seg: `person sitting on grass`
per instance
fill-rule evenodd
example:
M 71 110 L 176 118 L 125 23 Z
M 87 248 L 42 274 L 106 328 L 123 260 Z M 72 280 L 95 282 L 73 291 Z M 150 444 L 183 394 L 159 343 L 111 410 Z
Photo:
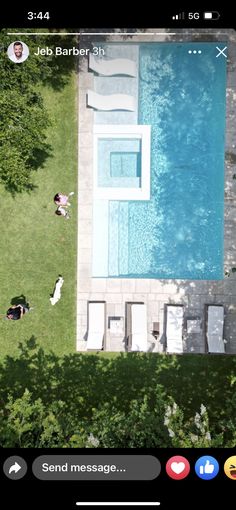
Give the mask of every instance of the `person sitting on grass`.
M 19 305 L 13 305 L 7 310 L 6 314 L 6 318 L 10 320 L 18 320 L 22 318 L 25 313 L 29 312 L 32 308 L 31 308 L 27 305 L 23 304 L 25 305 L 17 304 Z
M 70 217 L 68 211 L 61 206 L 59 206 L 55 212 L 56 215 L 62 216 L 66 218 L 67 219 L 71 218 Z
M 55 204 L 59 206 L 63 206 L 66 207 L 71 205 L 68 200 L 70 196 L 74 195 L 74 192 L 70 192 L 68 196 L 64 194 L 60 193 L 58 193 L 54 196 L 54 200 Z

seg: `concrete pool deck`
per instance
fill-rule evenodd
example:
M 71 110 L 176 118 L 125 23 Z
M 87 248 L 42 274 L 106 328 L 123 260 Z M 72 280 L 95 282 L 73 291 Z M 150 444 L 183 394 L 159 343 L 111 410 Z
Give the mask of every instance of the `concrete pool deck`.
M 231 274 L 222 281 L 133 279 L 117 278 L 92 278 L 93 178 L 93 138 L 94 112 L 86 107 L 86 90 L 93 89 L 94 75 L 88 71 L 87 59 L 81 59 L 79 73 L 79 169 L 78 190 L 79 194 L 78 217 L 78 269 L 77 292 L 77 340 L 76 347 L 78 351 L 86 351 L 87 315 L 88 301 L 107 301 L 107 332 L 106 351 L 122 352 L 126 350 L 125 333 L 125 306 L 127 302 L 143 302 L 147 304 L 148 323 L 147 328 L 148 332 L 149 352 L 163 352 L 165 345 L 164 325 L 165 311 L 165 304 L 174 303 L 184 304 L 184 348 L 185 352 L 205 353 L 205 304 L 223 304 L 225 308 L 225 326 L 224 337 L 226 341 L 226 353 L 236 353 L 236 273 L 232 273 L 231 269 L 236 266 L 236 181 L 233 177 L 236 171 L 236 36 L 234 31 L 228 31 L 229 44 L 228 49 L 227 91 L 226 96 L 227 126 L 225 147 L 226 155 L 225 160 L 224 269 Z M 206 30 L 199 30 L 198 34 L 194 31 L 189 30 L 185 34 L 177 31 L 176 40 L 206 40 L 210 40 Z M 149 35 L 134 36 L 132 42 L 151 42 L 170 41 L 169 34 L 158 35 Z M 122 34 L 109 36 L 109 41 L 128 43 Z M 217 30 L 216 41 L 225 40 L 225 32 Z M 193 326 L 187 333 L 187 320 L 198 320 Z M 157 322 L 159 323 L 159 335 L 154 335 L 153 331 Z M 86 44 L 85 37 L 82 44 Z

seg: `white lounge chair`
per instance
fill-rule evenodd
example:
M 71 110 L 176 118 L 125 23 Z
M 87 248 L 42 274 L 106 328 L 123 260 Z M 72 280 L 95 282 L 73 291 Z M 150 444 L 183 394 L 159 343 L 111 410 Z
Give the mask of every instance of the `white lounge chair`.
M 166 351 L 169 353 L 183 353 L 183 305 L 167 305 L 167 311 L 166 334 L 167 347 Z
M 133 77 L 137 77 L 137 71 L 136 64 L 133 60 L 129 59 L 122 59 L 118 58 L 112 59 L 96 58 L 90 51 L 89 56 L 89 68 L 98 74 L 106 76 L 121 75 L 125 75 Z
M 206 335 L 208 351 L 210 353 L 225 353 L 225 346 L 223 338 L 224 314 L 224 307 L 221 305 L 207 305 L 207 324 Z
M 141 303 L 142 304 L 131 304 L 131 329 L 129 337 L 129 351 L 142 351 L 146 352 L 148 348 L 147 339 L 147 314 L 146 305 Z
M 116 110 L 120 110 L 135 111 L 135 99 L 133 96 L 125 94 L 117 94 L 105 95 L 99 94 L 91 90 L 88 90 L 87 95 L 87 105 L 97 110 L 110 111 Z
M 100 350 L 104 347 L 105 335 L 106 308 L 106 302 L 88 302 L 88 331 L 87 346 L 87 350 Z

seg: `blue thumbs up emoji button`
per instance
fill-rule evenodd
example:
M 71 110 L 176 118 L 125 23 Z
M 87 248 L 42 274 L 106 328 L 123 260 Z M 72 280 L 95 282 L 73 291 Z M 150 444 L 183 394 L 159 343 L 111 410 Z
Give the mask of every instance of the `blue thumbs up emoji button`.
M 219 465 L 217 461 L 214 457 L 210 456 L 203 456 L 199 458 L 195 464 L 195 471 L 198 477 L 204 480 L 208 480 L 212 479 L 216 477 L 219 471 Z

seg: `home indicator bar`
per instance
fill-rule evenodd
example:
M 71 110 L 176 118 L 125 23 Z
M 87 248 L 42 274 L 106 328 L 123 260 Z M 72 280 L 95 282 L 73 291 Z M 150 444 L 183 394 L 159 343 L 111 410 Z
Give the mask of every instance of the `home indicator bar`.
M 160 502 L 76 502 L 76 505 L 79 506 L 100 506 L 98 507 L 107 506 L 152 506 L 152 507 L 159 506 L 160 504 Z

